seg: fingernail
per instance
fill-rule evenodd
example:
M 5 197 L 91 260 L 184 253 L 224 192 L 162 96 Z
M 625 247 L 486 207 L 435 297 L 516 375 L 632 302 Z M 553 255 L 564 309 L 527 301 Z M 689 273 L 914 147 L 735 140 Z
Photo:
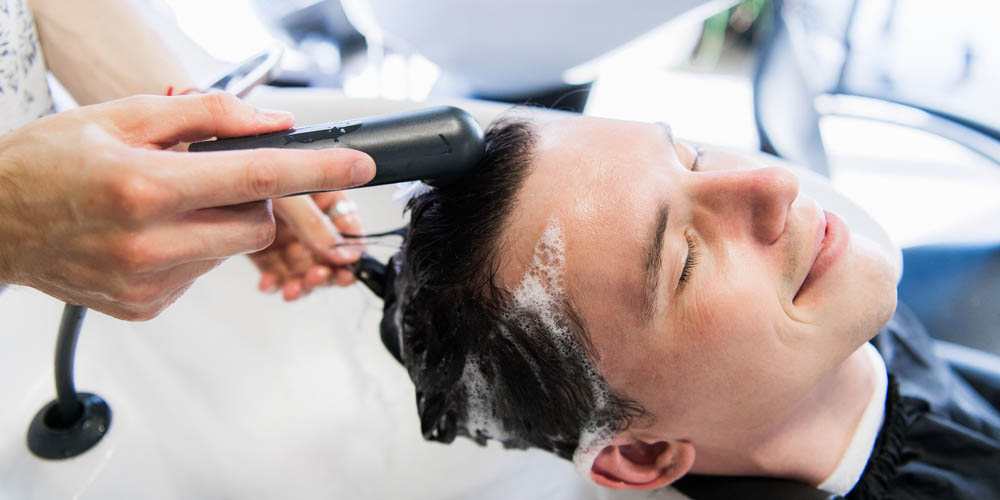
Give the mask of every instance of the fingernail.
M 375 174 L 375 166 L 373 162 L 369 157 L 365 157 L 354 162 L 351 168 L 350 175 L 351 184 L 355 186 L 364 184 L 372 180 Z
M 356 250 L 351 249 L 347 248 L 341 248 L 336 251 L 338 255 L 341 259 L 348 260 L 356 260 L 360 258 L 360 253 Z
M 277 290 L 278 285 L 277 280 L 273 275 L 269 274 L 262 275 L 260 280 L 258 286 L 259 291 L 263 293 L 272 293 Z
M 330 277 L 331 273 L 330 269 L 326 267 L 320 267 L 316 272 L 320 281 L 326 280 L 326 279 Z
M 265 121 L 269 123 L 277 123 L 286 121 L 290 119 L 294 122 L 294 115 L 290 112 L 281 110 L 267 109 L 262 109 L 260 110 Z

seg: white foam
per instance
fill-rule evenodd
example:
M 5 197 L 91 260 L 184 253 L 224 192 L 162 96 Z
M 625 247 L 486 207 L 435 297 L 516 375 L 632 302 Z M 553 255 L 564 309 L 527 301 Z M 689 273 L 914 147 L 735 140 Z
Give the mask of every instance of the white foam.
M 565 243 L 561 226 L 557 217 L 551 217 L 534 249 L 532 258 L 522 278 L 511 294 L 512 300 L 502 312 L 505 320 L 517 324 L 526 331 L 535 330 L 527 322 L 531 318 L 538 318 L 547 334 L 551 335 L 556 347 L 562 356 L 583 358 L 589 368 L 585 374 L 595 405 L 592 415 L 599 416 L 611 401 L 608 389 L 585 351 L 573 335 L 563 309 L 567 296 L 565 284 Z M 500 425 L 495 413 L 494 402 L 488 395 L 492 385 L 484 375 L 478 361 L 471 358 L 466 361 L 461 380 L 468 394 L 466 422 L 469 435 L 475 437 L 478 431 L 493 439 L 504 441 L 510 436 Z M 589 471 L 594 460 L 603 448 L 608 445 L 614 436 L 614 429 L 599 423 L 600 417 L 593 417 L 581 431 L 573 458 L 574 465 L 582 477 L 589 479 Z M 540 377 L 539 368 L 518 343 L 514 343 L 530 366 L 535 376 Z M 512 334 L 502 327 L 498 333 L 508 338 Z
M 468 395 L 466 410 L 466 424 L 469 435 L 475 437 L 478 431 L 491 439 L 502 441 L 506 440 L 509 436 L 501 427 L 494 415 L 491 399 L 487 395 L 490 390 L 490 386 L 483 374 L 476 360 L 470 358 L 466 360 L 461 378 Z
M 590 479 L 590 472 L 593 464 L 603 448 L 610 444 L 614 436 L 613 430 L 609 428 L 595 428 L 587 428 L 582 432 L 576 449 L 572 458 L 573 463 L 580 476 L 588 480 Z
M 567 297 L 564 280 L 565 270 L 565 244 L 558 219 L 553 215 L 535 246 L 532 259 L 521 280 L 512 292 L 513 302 L 506 312 L 507 318 L 515 322 L 531 316 L 538 318 L 547 332 L 551 334 L 556 345 L 564 356 L 584 354 L 575 350 L 575 343 L 564 316 L 562 307 Z M 529 326 L 523 323 L 522 327 Z
M 587 375 L 595 405 L 593 414 L 597 415 L 608 406 L 611 398 L 601 376 L 590 361 L 587 354 L 574 338 L 562 306 L 567 298 L 565 283 L 565 243 L 560 222 L 554 215 L 548 222 L 536 245 L 528 268 L 512 294 L 512 306 L 505 311 L 506 318 L 515 322 L 529 312 L 541 320 L 547 332 L 552 335 L 557 347 L 563 356 L 575 356 L 586 360 L 589 367 Z M 581 430 L 573 460 L 578 472 L 586 479 L 590 478 L 589 472 L 594 460 L 602 449 L 609 444 L 614 435 L 614 430 L 606 425 L 601 425 L 595 418 Z
M 398 183 L 395 191 L 392 197 L 393 201 L 402 205 L 408 204 L 409 200 L 418 197 L 428 192 L 433 188 L 427 184 L 420 181 L 412 181 L 408 182 Z
M 535 246 L 532 259 L 523 277 L 513 292 L 513 307 L 510 311 L 515 317 L 524 312 L 531 312 L 539 315 L 548 327 L 554 332 L 564 333 L 557 323 L 560 301 L 566 296 L 563 280 L 565 268 L 565 250 L 561 227 L 557 219 L 552 217 Z

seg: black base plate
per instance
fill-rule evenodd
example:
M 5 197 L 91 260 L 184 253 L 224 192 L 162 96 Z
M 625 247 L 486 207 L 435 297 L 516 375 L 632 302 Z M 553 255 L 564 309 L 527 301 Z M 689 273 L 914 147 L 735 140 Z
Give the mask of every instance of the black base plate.
M 38 412 L 29 427 L 27 435 L 27 445 L 31 452 L 40 458 L 49 459 L 66 459 L 82 454 L 98 443 L 107 432 L 111 423 L 111 410 L 107 403 L 97 395 L 89 393 L 77 393 L 76 398 L 81 406 L 80 416 L 74 421 L 65 425 L 60 424 L 57 413 L 57 403 L 54 399 Z

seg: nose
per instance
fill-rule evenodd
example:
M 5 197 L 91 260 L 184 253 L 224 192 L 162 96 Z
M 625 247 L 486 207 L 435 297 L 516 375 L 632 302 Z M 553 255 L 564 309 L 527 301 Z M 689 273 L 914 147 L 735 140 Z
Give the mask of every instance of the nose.
M 747 235 L 764 245 L 774 243 L 784 231 L 787 217 L 791 206 L 798 195 L 798 179 L 789 170 L 779 167 L 761 168 L 705 172 L 693 175 L 695 198 L 694 202 L 697 207 L 697 212 L 706 215 L 706 222 L 714 227 Z

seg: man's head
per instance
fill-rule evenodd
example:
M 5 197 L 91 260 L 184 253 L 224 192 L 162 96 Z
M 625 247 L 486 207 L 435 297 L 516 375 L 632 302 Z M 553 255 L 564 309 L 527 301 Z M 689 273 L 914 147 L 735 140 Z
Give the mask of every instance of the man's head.
M 895 273 L 875 246 L 856 236 L 835 216 L 799 194 L 796 177 L 782 168 L 764 168 L 736 155 L 696 150 L 674 141 L 666 126 L 576 117 L 537 125 L 502 125 L 491 130 L 487 168 L 467 185 L 428 193 L 414 200 L 410 236 L 401 263 L 404 343 L 435 344 L 435 355 L 404 359 L 416 384 L 424 426 L 445 421 L 484 422 L 491 434 L 510 444 L 543 447 L 587 466 L 596 482 L 614 487 L 652 488 L 668 484 L 694 467 L 695 457 L 725 460 L 727 450 L 747 444 L 746 436 L 790 414 L 810 390 L 885 324 L 895 307 Z M 420 387 L 451 387 L 452 416 L 441 417 Z

